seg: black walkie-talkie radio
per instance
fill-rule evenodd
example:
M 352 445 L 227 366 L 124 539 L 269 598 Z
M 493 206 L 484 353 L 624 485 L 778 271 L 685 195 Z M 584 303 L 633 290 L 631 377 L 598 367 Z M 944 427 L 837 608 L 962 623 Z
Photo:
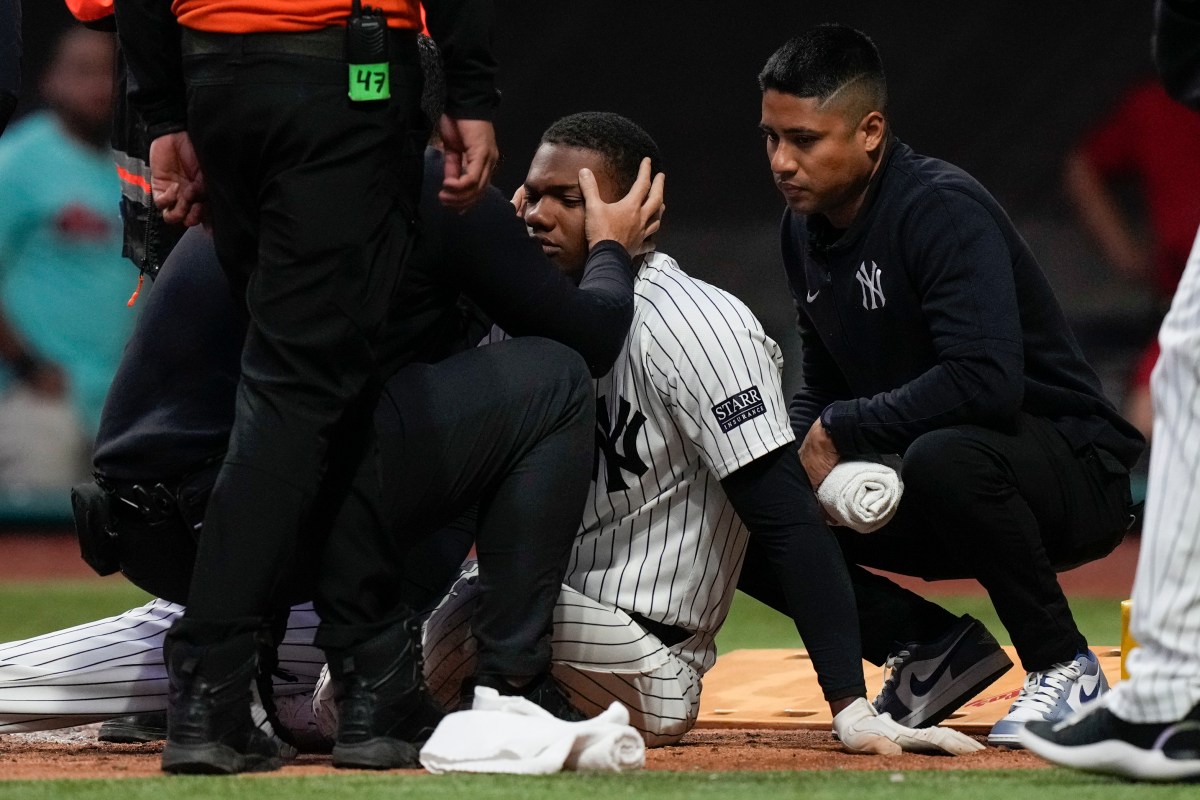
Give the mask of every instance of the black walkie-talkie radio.
M 382 9 L 362 6 L 361 0 L 352 0 L 352 11 L 347 23 L 346 44 L 346 56 L 349 67 L 349 98 L 356 102 L 367 102 L 387 100 L 390 96 L 388 41 L 388 26 Z

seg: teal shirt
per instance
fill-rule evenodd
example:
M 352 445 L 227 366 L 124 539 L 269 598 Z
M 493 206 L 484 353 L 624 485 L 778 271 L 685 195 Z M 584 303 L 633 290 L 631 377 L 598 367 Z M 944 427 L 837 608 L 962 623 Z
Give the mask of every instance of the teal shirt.
M 120 185 L 109 150 L 92 149 L 69 136 L 51 113 L 44 112 L 30 115 L 6 132 L 0 143 L 0 299 L 5 317 L 35 354 L 58 365 L 67 374 L 70 396 L 90 437 L 95 436 L 104 399 L 137 315 L 126 303 L 136 285 L 137 271 L 121 254 L 122 226 L 119 214 Z

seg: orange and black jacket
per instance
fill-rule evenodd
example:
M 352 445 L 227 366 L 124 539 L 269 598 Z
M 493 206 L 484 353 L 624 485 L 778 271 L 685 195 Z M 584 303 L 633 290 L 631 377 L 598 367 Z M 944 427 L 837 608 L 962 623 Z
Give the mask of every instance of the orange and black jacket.
M 296 32 L 344 25 L 351 8 L 350 0 L 115 0 L 119 39 L 137 86 L 131 88 L 130 99 L 145 120 L 152 138 L 186 128 L 186 103 L 180 51 L 180 27 L 223 33 Z M 447 87 L 446 114 L 459 119 L 491 119 L 498 100 L 495 85 L 496 66 L 491 47 L 493 0 L 424 0 L 429 35 L 437 42 L 444 62 Z M 420 4 L 415 0 L 375 0 L 369 4 L 382 7 L 392 27 L 420 29 Z
M 123 52 L 119 50 L 117 54 L 116 88 L 111 139 L 115 169 L 120 180 L 121 192 L 120 209 L 123 222 L 123 255 L 130 259 L 143 273 L 153 278 L 184 231 L 183 226 L 167 224 L 152 202 L 148 156 L 150 138 L 145 124 L 126 102 L 129 76 Z M 76 19 L 86 26 L 98 30 L 115 31 L 113 0 L 67 0 L 67 6 Z

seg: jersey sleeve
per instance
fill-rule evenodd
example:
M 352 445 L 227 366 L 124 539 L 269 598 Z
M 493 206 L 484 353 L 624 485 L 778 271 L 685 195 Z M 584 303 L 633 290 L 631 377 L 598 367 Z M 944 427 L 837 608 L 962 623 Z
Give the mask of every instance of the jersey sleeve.
M 721 480 L 742 466 L 794 440 L 781 387 L 782 356 L 777 344 L 766 335 L 760 323 L 744 305 L 728 294 L 708 287 L 709 291 L 681 291 L 645 300 L 654 306 L 639 334 L 647 338 L 644 350 L 648 375 L 684 437 L 695 446 L 704 465 Z

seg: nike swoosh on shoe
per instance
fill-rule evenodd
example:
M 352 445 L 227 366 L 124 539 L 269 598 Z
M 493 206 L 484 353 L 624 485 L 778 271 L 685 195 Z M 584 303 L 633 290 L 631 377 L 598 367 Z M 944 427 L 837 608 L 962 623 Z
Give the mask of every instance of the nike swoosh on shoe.
M 909 688 L 913 696 L 923 696 L 929 693 L 939 682 L 944 673 L 949 669 L 952 659 L 950 654 L 968 633 L 968 628 L 947 648 L 945 657 L 929 675 L 922 679 L 915 674 L 910 675 Z

